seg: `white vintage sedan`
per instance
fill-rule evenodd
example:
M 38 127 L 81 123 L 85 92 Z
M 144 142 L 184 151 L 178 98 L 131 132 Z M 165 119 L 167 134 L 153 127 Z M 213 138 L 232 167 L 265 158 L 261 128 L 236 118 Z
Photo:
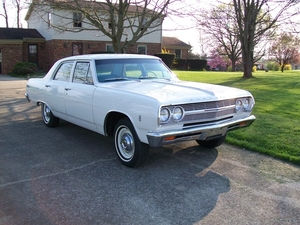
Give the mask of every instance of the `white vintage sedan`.
M 181 81 L 159 58 L 153 56 L 118 54 L 97 54 L 75 56 L 62 59 L 56 62 L 44 78 L 33 78 L 28 80 L 26 98 L 41 107 L 43 122 L 49 127 L 54 127 L 62 119 L 98 133 L 102 135 L 114 137 L 114 146 L 119 160 L 125 165 L 131 167 L 138 166 L 146 160 L 149 153 L 149 147 L 158 147 L 183 141 L 194 140 L 201 146 L 207 148 L 213 148 L 223 144 L 227 131 L 249 126 L 256 118 L 250 114 L 255 103 L 252 95 L 248 91 L 216 85 Z

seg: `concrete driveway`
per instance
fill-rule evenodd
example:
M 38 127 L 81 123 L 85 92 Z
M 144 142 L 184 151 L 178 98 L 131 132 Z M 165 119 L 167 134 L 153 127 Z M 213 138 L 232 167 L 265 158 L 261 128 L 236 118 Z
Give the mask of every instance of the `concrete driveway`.
M 162 148 L 152 149 L 148 161 L 141 167 L 134 169 L 127 168 L 119 162 L 114 151 L 112 140 L 61 120 L 58 128 L 48 128 L 42 123 L 39 107 L 27 102 L 24 96 L 27 81 L 0 75 L 0 225 L 48 225 L 52 224 L 75 225 L 83 224 L 116 225 L 122 224 L 173 225 L 197 224 L 210 225 L 256 224 L 271 225 L 300 224 L 300 168 L 296 166 L 256 153 L 224 144 L 216 149 L 210 150 L 201 148 L 194 142 L 166 146 Z

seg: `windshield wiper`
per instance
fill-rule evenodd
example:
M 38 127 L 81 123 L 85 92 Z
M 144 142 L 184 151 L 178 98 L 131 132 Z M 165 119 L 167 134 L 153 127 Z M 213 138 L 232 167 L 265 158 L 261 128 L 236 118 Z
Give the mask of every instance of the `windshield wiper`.
M 109 78 L 104 80 L 104 82 L 117 81 L 129 80 L 127 79 L 129 78 L 120 77 L 116 77 L 114 78 Z
M 157 77 L 152 77 L 144 76 L 140 76 L 139 79 L 157 79 Z
M 143 79 L 154 79 L 161 80 L 161 79 L 169 81 L 172 79 L 166 78 L 162 78 L 154 77 L 150 77 L 142 76 L 144 77 L 140 77 L 138 78 L 142 80 Z

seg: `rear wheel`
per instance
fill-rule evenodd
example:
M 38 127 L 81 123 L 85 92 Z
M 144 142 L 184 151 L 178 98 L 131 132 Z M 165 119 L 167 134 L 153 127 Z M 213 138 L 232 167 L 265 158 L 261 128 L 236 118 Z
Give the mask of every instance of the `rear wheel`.
M 140 165 L 146 161 L 149 153 L 149 145 L 145 144 L 140 141 L 132 124 L 128 118 L 121 118 L 123 119 L 119 120 L 115 127 L 114 132 L 114 139 L 115 149 L 118 157 L 122 164 L 123 164 L 129 167 L 136 167 Z
M 196 140 L 196 141 L 201 147 L 208 148 L 214 148 L 220 146 L 224 142 L 226 138 L 226 133 L 225 135 L 215 139 L 207 140 Z
M 43 122 L 44 122 L 46 126 L 50 127 L 54 127 L 58 125 L 60 119 L 54 116 L 51 110 L 47 104 L 43 103 L 42 102 L 41 108 L 41 112 L 43 120 Z

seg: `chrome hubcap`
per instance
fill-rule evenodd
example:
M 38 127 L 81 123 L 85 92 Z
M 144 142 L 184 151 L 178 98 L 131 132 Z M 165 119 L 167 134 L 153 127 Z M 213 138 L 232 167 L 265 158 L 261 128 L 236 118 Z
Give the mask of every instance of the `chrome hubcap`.
M 51 112 L 48 106 L 46 105 L 44 105 L 44 118 L 46 122 L 49 122 L 50 118 L 50 112 Z
M 117 151 L 118 155 L 125 161 L 130 161 L 134 155 L 135 147 L 133 136 L 130 130 L 125 126 L 121 126 L 121 128 L 120 126 L 117 132 L 116 143 L 116 144 L 118 148 Z
M 133 147 L 133 142 L 132 137 L 128 134 L 124 134 L 121 139 L 122 139 L 121 141 L 122 149 L 127 153 L 131 152 L 132 151 L 134 146 Z

